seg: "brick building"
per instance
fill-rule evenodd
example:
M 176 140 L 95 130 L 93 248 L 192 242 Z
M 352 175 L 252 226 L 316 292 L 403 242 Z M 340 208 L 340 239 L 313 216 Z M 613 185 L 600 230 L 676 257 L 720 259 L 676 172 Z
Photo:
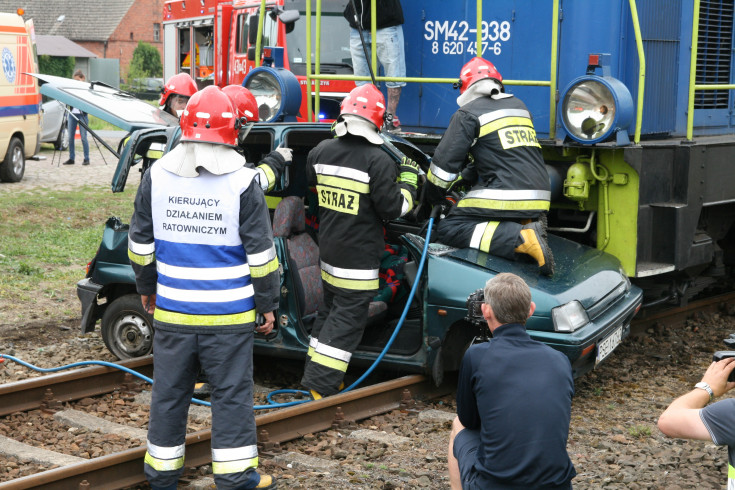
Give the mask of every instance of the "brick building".
M 119 59 L 121 76 L 126 76 L 135 49 L 141 40 L 156 47 L 163 58 L 163 42 L 161 25 L 163 0 L 0 0 L 0 12 L 14 12 L 19 8 L 25 9 L 24 20 L 33 19 L 36 33 L 42 35 L 64 36 L 95 54 L 100 58 L 110 58 Z

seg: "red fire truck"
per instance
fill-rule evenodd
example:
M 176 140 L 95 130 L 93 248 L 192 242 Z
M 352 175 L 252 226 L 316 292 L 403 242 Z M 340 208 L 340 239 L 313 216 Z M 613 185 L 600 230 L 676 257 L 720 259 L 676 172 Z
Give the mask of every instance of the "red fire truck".
M 306 71 L 306 0 L 271 0 L 267 2 L 264 18 L 260 19 L 261 0 L 167 0 L 163 6 L 164 80 L 180 72 L 190 73 L 200 88 L 213 83 L 222 87 L 231 84 L 241 84 L 248 72 L 254 68 L 258 23 L 263 21 L 261 46 L 283 47 L 283 59 L 275 61 L 297 76 L 302 90 L 302 102 L 297 119 L 304 122 L 307 116 Z M 349 26 L 342 14 L 348 0 L 322 0 L 321 30 L 331 34 L 321 37 L 320 72 L 326 74 L 352 74 L 352 63 L 349 48 Z M 320 82 L 320 120 L 335 119 L 339 112 L 339 103 L 356 84 L 352 81 L 325 81 Z M 312 16 L 312 53 L 315 45 L 316 16 Z

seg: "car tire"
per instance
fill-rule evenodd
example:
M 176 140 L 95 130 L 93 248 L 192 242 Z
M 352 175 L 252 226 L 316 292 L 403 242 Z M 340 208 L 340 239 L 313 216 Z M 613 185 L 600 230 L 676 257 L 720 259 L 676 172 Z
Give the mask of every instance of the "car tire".
M 0 181 L 7 182 L 17 182 L 21 181 L 25 170 L 25 158 L 23 144 L 21 140 L 17 137 L 12 137 L 10 140 L 5 158 L 0 164 Z
M 128 294 L 115 299 L 106 309 L 101 322 L 101 329 L 103 341 L 109 350 L 119 359 L 129 359 L 151 354 L 153 345 L 153 318 L 143 308 L 139 294 Z
M 66 125 L 62 124 L 58 135 L 56 141 L 55 139 L 54 146 L 55 150 L 59 151 L 63 151 L 67 150 L 69 145 L 68 132 Z

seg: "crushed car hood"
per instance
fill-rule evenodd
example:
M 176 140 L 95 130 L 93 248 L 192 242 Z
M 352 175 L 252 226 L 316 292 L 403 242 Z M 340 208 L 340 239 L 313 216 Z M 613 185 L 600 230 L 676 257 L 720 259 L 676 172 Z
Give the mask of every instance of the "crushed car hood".
M 586 309 L 602 303 L 607 298 L 617 297 L 624 288 L 629 286 L 620 271 L 620 263 L 614 256 L 554 235 L 548 235 L 548 241 L 555 259 L 555 274 L 550 277 L 540 275 L 537 263 L 521 259 L 512 261 L 470 248 L 457 249 L 431 243 L 429 264 L 430 278 L 430 295 L 439 294 L 442 298 L 432 297 L 431 302 L 455 304 L 459 307 L 464 307 L 468 295 L 477 289 L 483 287 L 488 278 L 496 274 L 506 272 L 513 273 L 523 278 L 534 292 L 534 301 L 537 305 L 537 315 L 541 315 L 556 306 L 575 300 L 579 301 Z M 435 279 L 445 282 L 443 287 L 432 288 L 431 281 Z M 446 297 L 448 292 L 452 297 Z

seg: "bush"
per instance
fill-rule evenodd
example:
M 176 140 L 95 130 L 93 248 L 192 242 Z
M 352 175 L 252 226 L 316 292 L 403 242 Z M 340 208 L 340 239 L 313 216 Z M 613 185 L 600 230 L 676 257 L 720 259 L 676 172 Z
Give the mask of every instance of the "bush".
M 134 79 L 154 77 L 162 77 L 162 64 L 159 51 L 153 45 L 140 41 L 134 51 L 131 63 L 129 67 L 128 78 L 129 83 Z
M 39 67 L 39 73 L 68 78 L 72 77 L 75 65 L 75 57 L 58 57 L 46 55 L 42 55 L 38 57 Z

